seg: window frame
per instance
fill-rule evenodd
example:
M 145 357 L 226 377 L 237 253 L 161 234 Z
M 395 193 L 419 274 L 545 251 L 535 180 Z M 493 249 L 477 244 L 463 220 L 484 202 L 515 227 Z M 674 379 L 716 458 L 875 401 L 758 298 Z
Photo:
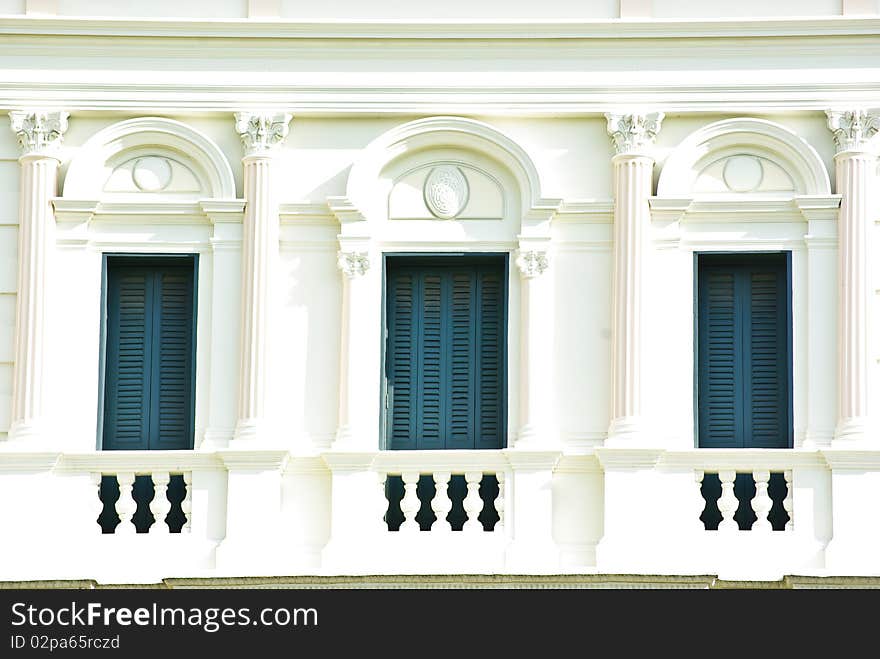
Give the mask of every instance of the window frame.
M 477 263 L 483 260 L 487 262 L 499 261 L 502 278 L 502 299 L 503 303 L 501 344 L 504 348 L 501 357 L 502 370 L 501 379 L 501 448 L 493 450 L 502 450 L 508 447 L 509 409 L 509 353 L 510 267 L 511 261 L 510 252 L 478 252 L 460 251 L 438 252 L 382 252 L 381 291 L 380 375 L 379 410 L 380 450 L 387 451 L 406 449 L 392 449 L 388 429 L 388 395 L 387 360 L 389 333 L 388 316 L 388 277 L 389 261 L 418 261 L 418 265 L 449 265 L 449 260 L 457 258 Z M 479 449 L 461 449 L 465 450 L 481 450 Z
M 190 414 L 192 421 L 188 448 L 175 450 L 195 450 L 195 414 L 196 410 L 197 346 L 199 271 L 199 253 L 153 253 L 103 252 L 101 256 L 101 280 L 99 354 L 98 395 L 96 438 L 96 450 L 100 451 L 113 450 L 104 447 L 104 428 L 107 368 L 108 308 L 108 295 L 109 269 L 112 261 L 135 263 L 141 266 L 190 263 L 192 268 L 192 302 L 191 351 Z
M 786 404 L 787 444 L 785 448 L 790 449 L 794 447 L 794 354 L 793 281 L 792 250 L 751 250 L 747 251 L 715 250 L 693 251 L 693 398 L 694 448 L 706 450 L 700 444 L 700 369 L 701 365 L 700 346 L 700 267 L 702 259 L 717 259 L 715 263 L 722 264 L 728 262 L 733 265 L 774 255 L 782 255 L 784 260 L 784 311 L 786 327 L 786 346 L 787 362 L 785 371 L 787 391 Z M 740 447 L 720 450 L 742 450 L 756 449 L 759 447 Z

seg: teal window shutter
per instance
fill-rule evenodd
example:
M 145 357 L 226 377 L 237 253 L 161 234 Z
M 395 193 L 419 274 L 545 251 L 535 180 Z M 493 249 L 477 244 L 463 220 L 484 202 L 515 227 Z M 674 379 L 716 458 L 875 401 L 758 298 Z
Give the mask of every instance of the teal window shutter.
M 104 448 L 122 450 L 148 449 L 150 401 L 150 336 L 152 312 L 152 280 L 147 271 L 129 268 L 108 270 L 107 309 L 107 348 L 104 411 Z
M 105 450 L 164 450 L 193 448 L 194 408 L 193 384 L 194 364 L 194 262 L 192 258 L 170 258 L 166 260 L 134 257 L 110 257 L 107 266 L 106 317 L 106 344 L 103 439 L 102 446 Z
M 386 352 L 386 431 L 388 447 L 394 449 L 447 449 L 500 448 L 504 446 L 505 306 L 505 262 L 502 258 L 444 257 L 394 257 L 388 259 L 386 274 L 386 318 L 388 333 Z
M 791 332 L 788 258 L 786 254 L 736 255 L 704 255 L 698 257 L 698 330 L 697 353 L 699 447 L 711 448 L 785 448 L 791 446 Z

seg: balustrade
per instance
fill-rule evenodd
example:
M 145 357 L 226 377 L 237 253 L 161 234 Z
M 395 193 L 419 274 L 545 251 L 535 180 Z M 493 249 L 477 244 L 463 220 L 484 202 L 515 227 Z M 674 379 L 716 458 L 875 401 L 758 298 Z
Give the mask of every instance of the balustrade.
M 469 534 L 481 532 L 502 532 L 504 520 L 504 471 L 442 470 L 431 471 L 415 470 L 401 470 L 380 472 L 380 480 L 385 501 L 383 516 L 387 530 L 405 533 L 424 531 L 436 533 L 464 532 Z
M 762 532 L 793 530 L 793 487 L 791 470 L 772 472 L 766 469 L 743 471 L 732 469 L 722 469 L 715 472 L 696 470 L 695 476 L 703 502 L 699 516 L 706 530 L 733 531 L 737 530 Z
M 148 533 L 156 535 L 165 535 L 171 533 L 186 533 L 190 531 L 192 505 L 191 494 L 191 472 L 173 473 L 166 471 L 155 471 L 148 473 L 140 473 L 132 471 L 122 471 L 112 474 L 95 472 L 93 477 L 98 485 L 99 512 L 97 522 L 103 534 L 131 535 L 137 533 Z

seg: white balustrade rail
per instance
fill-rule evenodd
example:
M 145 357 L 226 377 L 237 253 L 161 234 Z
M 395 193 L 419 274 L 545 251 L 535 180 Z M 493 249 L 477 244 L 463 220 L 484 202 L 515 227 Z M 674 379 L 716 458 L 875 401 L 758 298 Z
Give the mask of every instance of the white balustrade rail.
M 180 507 L 178 511 L 183 518 L 178 533 L 187 535 L 192 531 L 193 509 L 193 470 L 223 469 L 215 455 L 188 451 L 105 451 L 85 454 L 63 454 L 58 469 L 68 473 L 86 473 L 90 475 L 94 493 L 93 506 L 96 532 L 103 535 L 129 536 L 138 533 L 134 520 L 140 500 L 146 505 L 146 497 L 135 497 L 136 478 L 149 477 L 153 488 L 153 496 L 149 499 L 148 508 L 154 520 L 149 525 L 148 534 L 152 536 L 175 535 L 166 519 L 175 504 Z M 111 508 L 119 518 L 119 523 L 109 532 L 103 529 L 98 517 L 108 510 L 107 502 L 102 500 L 102 490 L 106 498 L 108 493 L 107 476 L 118 484 L 119 496 Z M 181 477 L 184 490 L 180 498 L 173 502 L 169 497 L 169 488 L 174 477 Z
M 815 451 L 783 449 L 773 450 L 739 449 L 700 449 L 686 452 L 669 451 L 661 460 L 661 466 L 692 467 L 696 486 L 694 510 L 698 519 L 710 503 L 703 495 L 702 488 L 708 475 L 717 475 L 720 482 L 721 494 L 715 503 L 721 516 L 718 530 L 724 532 L 740 530 L 740 525 L 734 517 L 742 504 L 751 509 L 756 518 L 750 528 L 752 532 L 793 531 L 795 527 L 795 494 L 797 469 L 825 469 L 824 459 Z M 735 492 L 737 475 L 748 475 L 754 483 L 755 493 L 748 501 L 739 499 Z M 771 498 L 769 488 L 773 474 L 785 481 L 785 495 Z M 771 521 L 771 511 L 778 502 L 788 518 L 783 527 L 778 522 L 775 529 Z
M 388 451 L 377 454 L 372 467 L 377 472 L 380 490 L 382 514 L 389 510 L 392 502 L 386 499 L 387 485 L 390 477 L 401 477 L 404 490 L 400 503 L 403 520 L 398 530 L 405 534 L 419 531 L 422 527 L 416 518 L 424 503 L 416 493 L 421 476 L 430 476 L 434 484 L 435 492 L 430 501 L 430 507 L 436 519 L 430 525 L 430 533 L 448 533 L 454 531 L 448 517 L 454 503 L 448 492 L 453 476 L 462 476 L 466 484 L 466 493 L 462 500 L 465 518 L 461 531 L 468 534 L 485 532 L 484 525 L 478 518 L 490 505 L 499 518 L 491 530 L 497 534 L 504 533 L 506 513 L 506 500 L 505 496 L 506 476 L 509 466 L 505 456 L 498 451 L 460 450 L 445 451 Z M 494 476 L 497 481 L 498 492 L 492 501 L 485 500 L 480 494 L 480 488 L 486 476 Z
M 178 502 L 184 521 L 178 532 L 188 533 L 191 529 L 192 493 L 192 471 L 172 472 L 166 470 L 146 471 L 142 469 L 137 471 L 127 471 L 112 473 L 101 471 L 91 472 L 92 480 L 98 491 L 99 515 L 106 509 L 106 504 L 101 495 L 103 489 L 104 477 L 109 476 L 117 480 L 119 491 L 119 496 L 114 505 L 116 514 L 119 518 L 119 525 L 111 532 L 122 534 L 133 534 L 137 531 L 133 518 L 138 506 L 134 491 L 135 477 L 142 476 L 150 477 L 155 492 L 149 502 L 149 509 L 154 519 L 148 528 L 150 534 L 167 534 L 172 532 L 166 518 L 171 513 L 173 504 L 169 497 L 169 485 L 173 476 L 181 476 L 184 483 L 185 492 L 183 498 Z

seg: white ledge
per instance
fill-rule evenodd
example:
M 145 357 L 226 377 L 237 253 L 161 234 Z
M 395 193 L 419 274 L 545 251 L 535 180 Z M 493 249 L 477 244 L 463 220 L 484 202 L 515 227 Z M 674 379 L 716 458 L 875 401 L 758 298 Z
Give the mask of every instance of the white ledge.
M 372 461 L 374 469 L 387 473 L 394 473 L 402 471 L 418 471 L 428 473 L 438 471 L 450 471 L 454 472 L 473 471 L 504 471 L 508 464 L 505 452 L 494 450 L 456 450 L 428 451 L 391 450 L 379 452 Z
M 872 448 L 859 449 L 823 449 L 821 452 L 825 460 L 830 468 L 836 470 L 864 470 L 869 471 L 880 470 L 880 447 L 875 446 L 872 451 Z
M 824 468 L 826 464 L 821 452 L 817 450 L 791 449 L 712 449 L 703 448 L 687 451 L 667 451 L 661 456 L 657 467 L 666 468 L 691 468 L 711 472 L 726 469 L 749 472 L 755 470 L 767 470 L 780 471 L 800 467 L 809 467 Z
M 61 454 L 57 452 L 35 452 L 31 453 L 19 452 L 13 452 L 4 450 L 0 452 L 0 473 L 30 472 L 37 471 L 48 471 L 53 469 L 57 464 Z
M 58 462 L 57 470 L 68 472 L 80 472 L 129 471 L 137 473 L 150 473 L 154 471 L 184 471 L 222 469 L 223 465 L 216 453 L 185 451 L 98 451 L 91 453 L 64 454 Z
M 282 39 L 525 39 L 624 39 L 704 37 L 761 37 L 877 35 L 880 30 L 880 18 L 839 16 L 707 19 L 631 19 L 565 20 L 545 21 L 530 19 L 492 21 L 464 19 L 460 20 L 317 20 L 298 22 L 285 20 L 158 18 L 141 19 L 94 17 L 40 17 L 0 15 L 0 33 L 27 35 L 172 37 Z

